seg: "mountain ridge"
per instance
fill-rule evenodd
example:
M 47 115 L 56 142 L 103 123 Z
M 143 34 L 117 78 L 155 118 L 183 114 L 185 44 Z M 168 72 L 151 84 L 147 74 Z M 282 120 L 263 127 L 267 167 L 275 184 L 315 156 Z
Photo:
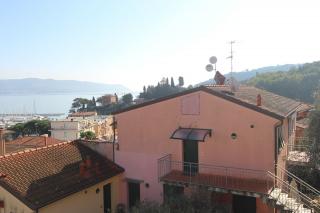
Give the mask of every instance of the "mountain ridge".
M 301 66 L 301 64 L 284 64 L 282 65 L 267 66 L 249 70 L 237 72 L 233 72 L 232 75 L 237 81 L 244 81 L 248 80 L 253 77 L 254 77 L 258 74 L 259 74 L 282 71 L 286 72 L 294 68 Z M 212 84 L 213 80 L 213 78 L 206 81 L 196 84 L 196 86 L 208 84 Z M 230 78 L 231 77 L 231 73 L 230 72 L 224 75 L 226 78 Z
M 42 79 L 40 78 L 22 78 L 20 79 L 0 79 L 0 94 L 53 94 L 57 94 L 55 93 L 62 94 L 68 93 L 87 92 L 94 92 L 117 93 L 123 93 L 132 92 L 128 88 L 120 84 L 108 84 L 91 82 L 87 81 L 69 80 Z

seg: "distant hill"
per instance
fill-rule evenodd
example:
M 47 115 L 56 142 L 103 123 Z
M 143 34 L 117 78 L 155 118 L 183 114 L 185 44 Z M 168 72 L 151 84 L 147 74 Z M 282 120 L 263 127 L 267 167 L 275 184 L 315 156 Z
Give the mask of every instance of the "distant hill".
M 316 62 L 304 64 L 292 69 L 287 72 L 277 72 L 260 74 L 254 77 L 247 81 L 247 84 L 255 86 L 275 93 L 281 95 L 292 98 L 298 100 L 310 103 L 314 103 L 314 94 L 317 89 L 320 89 L 320 61 Z
M 233 77 L 237 79 L 239 81 L 244 81 L 256 76 L 257 74 L 261 74 L 265 73 L 281 71 L 288 71 L 293 68 L 295 68 L 299 66 L 299 64 L 284 64 L 286 65 L 269 66 L 255 69 L 251 70 L 244 71 L 238 72 L 233 72 Z M 211 79 L 206 81 L 196 84 L 199 85 L 212 84 L 213 80 L 214 79 Z M 225 74 L 226 77 L 228 78 L 232 75 L 229 73 Z
M 107 84 L 88 82 L 84 81 L 66 80 L 41 79 L 35 78 L 27 78 L 25 79 L 6 79 L 0 80 L 0 94 L 4 95 L 17 94 L 52 94 L 75 93 L 84 92 L 88 93 L 92 92 L 119 93 L 123 93 L 130 92 L 130 90 L 124 86 L 119 84 Z

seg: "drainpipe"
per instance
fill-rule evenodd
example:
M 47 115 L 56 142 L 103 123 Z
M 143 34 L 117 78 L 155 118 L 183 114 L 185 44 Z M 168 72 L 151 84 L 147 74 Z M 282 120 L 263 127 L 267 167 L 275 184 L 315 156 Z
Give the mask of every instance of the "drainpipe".
M 275 137 L 274 135 L 275 144 L 274 142 L 275 147 L 274 151 L 275 163 L 274 172 L 276 173 L 274 173 L 277 177 L 277 173 L 278 157 L 278 147 L 277 132 L 277 127 L 282 126 L 283 124 L 283 119 L 280 123 L 275 125 L 274 129 L 274 133 Z

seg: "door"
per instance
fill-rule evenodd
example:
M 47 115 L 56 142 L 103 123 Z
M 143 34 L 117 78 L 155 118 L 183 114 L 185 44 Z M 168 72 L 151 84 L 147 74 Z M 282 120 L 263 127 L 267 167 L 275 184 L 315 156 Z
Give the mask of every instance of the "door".
M 256 198 L 254 197 L 243 196 L 237 195 L 233 195 L 233 212 L 236 213 L 256 213 Z
M 136 204 L 140 201 L 140 183 L 134 182 L 128 182 L 128 188 L 129 204 L 129 208 L 133 207 Z
M 190 141 L 186 140 L 184 141 L 183 142 L 183 149 L 184 167 L 184 174 L 187 175 L 194 175 L 198 173 L 198 142 L 196 141 Z
M 111 185 L 110 183 L 106 185 L 103 188 L 104 204 L 104 213 L 111 213 Z

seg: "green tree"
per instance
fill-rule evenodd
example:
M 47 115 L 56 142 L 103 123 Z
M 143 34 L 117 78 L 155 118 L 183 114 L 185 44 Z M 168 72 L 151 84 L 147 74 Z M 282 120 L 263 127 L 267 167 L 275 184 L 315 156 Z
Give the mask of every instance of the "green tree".
M 129 93 L 124 95 L 123 94 L 122 100 L 126 105 L 130 105 L 132 103 L 133 99 L 133 97 L 131 93 Z
M 309 137 L 310 141 L 308 153 L 310 157 L 309 166 L 293 166 L 289 167 L 289 171 L 290 171 L 307 182 L 311 185 L 319 190 L 320 190 L 320 181 L 319 183 L 320 175 L 320 105 L 319 88 L 315 93 L 315 98 L 316 98 L 315 102 L 316 108 L 315 110 L 311 112 L 309 126 L 306 133 L 306 136 Z
M 10 130 L 15 132 L 14 136 L 16 137 L 20 136 L 24 136 L 25 132 L 24 131 L 24 124 L 22 123 L 19 123 L 15 124 L 15 125 L 8 128 Z
M 175 87 L 175 85 L 173 77 L 171 77 L 171 81 L 170 85 L 171 87 Z
M 72 107 L 73 108 L 77 110 L 81 109 L 82 110 L 86 109 L 86 107 L 90 102 L 91 101 L 85 98 L 76 98 L 73 100 Z
M 179 76 L 178 81 L 179 83 L 178 84 L 181 88 L 184 84 L 184 78 L 181 76 Z
M 316 90 L 319 85 L 320 77 L 320 61 L 318 62 L 308 63 L 298 67 L 290 70 L 286 72 L 278 72 L 266 73 L 260 74 L 252 78 L 245 82 L 246 83 L 272 92 L 277 94 L 291 98 L 310 103 L 314 103 L 315 99 L 314 94 Z
M 90 131 L 86 131 L 84 132 L 80 132 L 80 137 L 88 140 L 92 140 L 96 138 L 96 136 L 94 132 Z
M 25 123 L 20 123 L 13 126 L 8 129 L 11 130 L 15 132 L 15 135 L 16 137 L 20 135 L 22 136 L 29 135 L 41 135 L 46 134 L 50 135 L 50 121 L 48 120 L 32 120 Z
M 96 101 L 94 96 L 93 95 L 91 102 L 92 106 L 96 107 L 94 106 L 96 106 Z

